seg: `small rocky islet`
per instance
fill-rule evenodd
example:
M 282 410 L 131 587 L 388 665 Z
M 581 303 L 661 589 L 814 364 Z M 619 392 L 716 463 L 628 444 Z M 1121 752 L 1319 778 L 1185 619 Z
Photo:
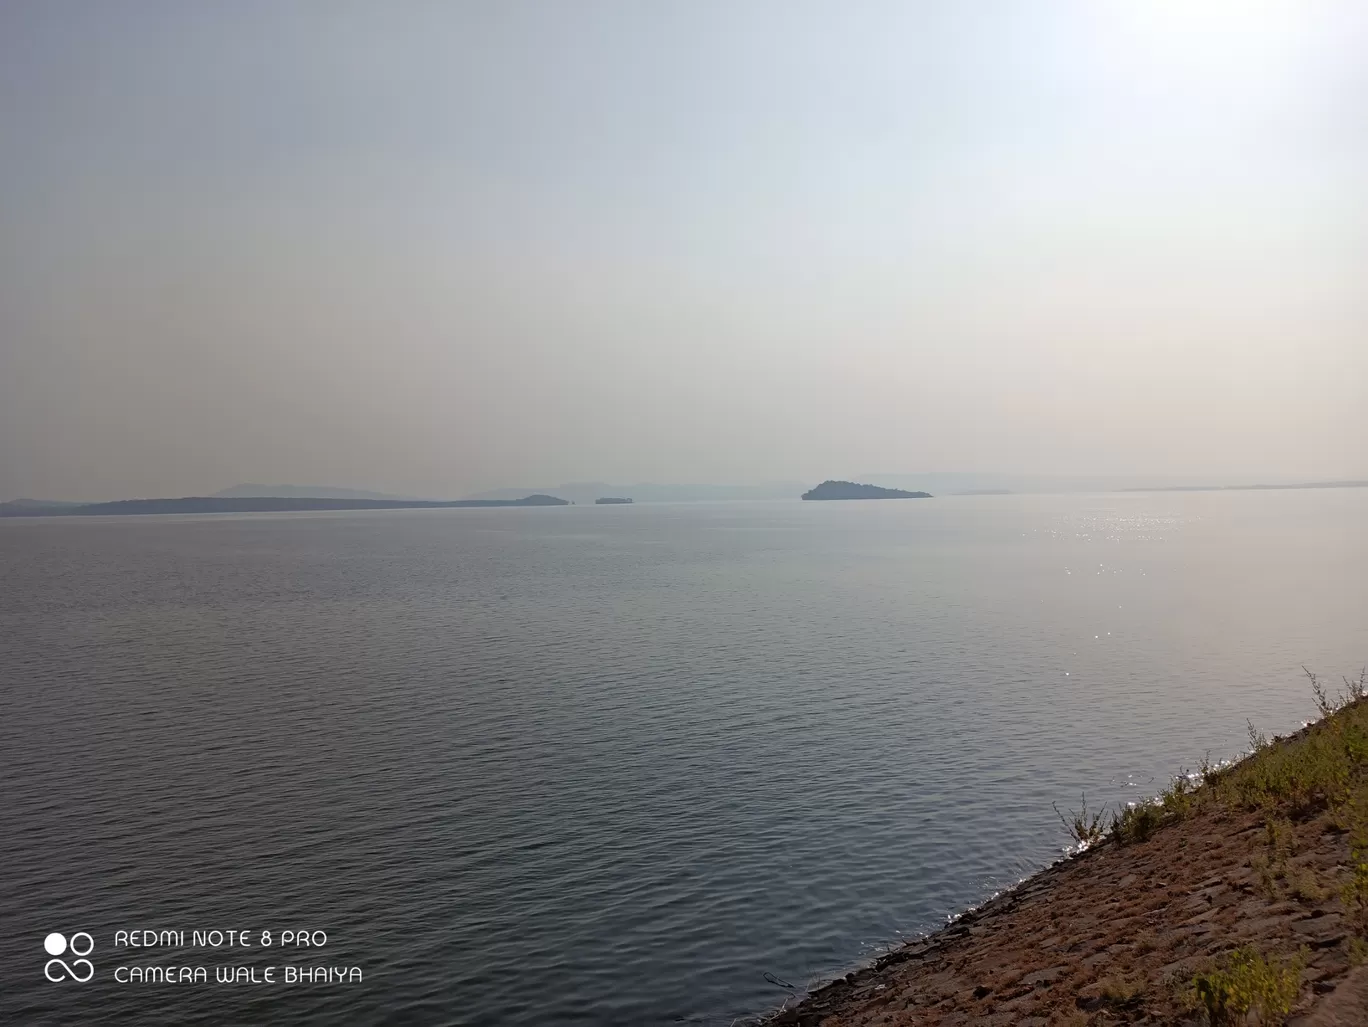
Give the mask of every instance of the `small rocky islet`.
M 802 495 L 801 500 L 844 500 L 932 498 L 930 493 L 889 488 L 840 480 L 827 480 Z

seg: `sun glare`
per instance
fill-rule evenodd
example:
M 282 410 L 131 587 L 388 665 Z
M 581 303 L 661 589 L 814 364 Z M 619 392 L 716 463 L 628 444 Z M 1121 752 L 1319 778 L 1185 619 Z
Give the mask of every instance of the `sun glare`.
M 1315 9 L 1309 4 L 1280 0 L 1118 0 L 1105 6 L 1107 22 L 1120 44 L 1141 59 L 1189 78 L 1257 80 L 1273 78 L 1288 70 Z

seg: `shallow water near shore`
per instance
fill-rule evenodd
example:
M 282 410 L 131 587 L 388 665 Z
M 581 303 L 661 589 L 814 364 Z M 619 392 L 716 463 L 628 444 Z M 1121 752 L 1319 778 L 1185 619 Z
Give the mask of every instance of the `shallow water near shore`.
M 920 932 L 1054 859 L 1067 841 L 1050 804 L 1113 803 L 1157 791 L 1177 769 L 1244 749 L 1247 717 L 1265 732 L 1287 732 L 1315 713 L 1301 664 L 1336 682 L 1368 657 L 1368 490 L 964 497 L 861 503 L 748 503 L 0 521 L 0 906 L 5 914 L 0 1021 L 17 1023 L 722 1024 L 785 999 L 766 973 L 800 987 Z M 132 986 L 113 980 L 118 965 L 269 964 L 361 967 L 363 983 Z M 321 950 L 113 950 L 116 929 L 326 930 Z M 45 934 L 90 931 L 97 977 L 87 985 L 43 980 Z

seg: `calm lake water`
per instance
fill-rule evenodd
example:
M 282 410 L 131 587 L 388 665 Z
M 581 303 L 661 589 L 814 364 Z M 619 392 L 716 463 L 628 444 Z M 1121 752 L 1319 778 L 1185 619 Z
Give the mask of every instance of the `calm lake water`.
M 19 1024 L 720 1024 L 786 998 L 764 974 L 801 986 L 928 928 L 1055 858 L 1067 841 L 1050 805 L 1112 802 L 1156 791 L 1174 771 L 1245 747 L 1246 717 L 1268 732 L 1291 730 L 1315 712 L 1300 664 L 1337 679 L 1368 661 L 1368 490 L 1081 496 L 989 496 L 881 503 L 763 503 L 0 521 L 0 1022 Z M 91 982 L 45 981 L 44 935 L 85 931 L 95 943 Z M 205 966 L 209 984 L 119 983 L 118 967 Z M 284 967 L 360 967 L 362 982 L 283 983 Z M 185 947 L 115 948 L 119 930 L 183 930 Z M 193 930 L 252 931 L 252 949 L 195 948 Z M 275 983 L 213 984 L 216 968 L 277 966 Z M 323 948 L 280 947 L 281 930 L 327 932 Z

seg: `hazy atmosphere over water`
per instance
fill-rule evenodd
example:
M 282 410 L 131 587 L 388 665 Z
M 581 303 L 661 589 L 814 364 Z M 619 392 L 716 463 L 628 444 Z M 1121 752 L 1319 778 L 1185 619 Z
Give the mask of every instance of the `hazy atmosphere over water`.
M 1368 279 L 1367 15 L 1361 3 L 679 3 L 122 3 L 8 2 L 0 15 L 0 498 L 90 499 L 207 493 L 238 481 L 309 481 L 434 496 L 579 479 L 685 481 L 816 480 L 870 469 L 1191 475 L 1228 479 L 1368 477 L 1364 281 Z
M 595 1027 L 1174 1023 L 1282 1021 L 1368 1009 L 1368 121 L 1368 5 L 1359 0 L 832 0 L 0 0 L 0 1024 Z

